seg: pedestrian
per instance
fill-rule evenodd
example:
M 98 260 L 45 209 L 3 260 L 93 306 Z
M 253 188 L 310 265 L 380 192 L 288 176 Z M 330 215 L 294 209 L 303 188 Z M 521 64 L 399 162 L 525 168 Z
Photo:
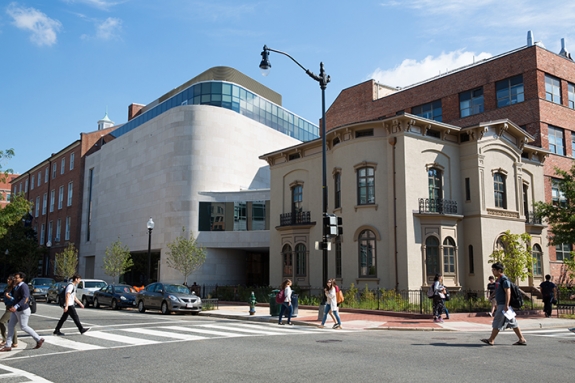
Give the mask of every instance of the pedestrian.
M 12 350 L 13 338 L 14 337 L 16 324 L 19 323 L 21 330 L 30 335 L 36 342 L 35 350 L 41 347 L 45 340 L 38 335 L 32 328 L 28 326 L 28 323 L 31 312 L 29 305 L 30 297 L 29 287 L 24 282 L 25 278 L 25 274 L 21 272 L 14 273 L 14 288 L 12 294 L 15 302 L 13 306 L 9 308 L 11 314 L 8 326 L 8 332 L 5 346 L 0 351 L 1 352 L 8 352 Z
M 3 298 L 6 308 L 4 313 L 0 319 L 0 330 L 2 338 L 2 343 L 1 341 L 0 346 L 4 346 L 6 344 L 8 323 L 12 312 L 8 309 L 15 304 L 15 300 L 12 294 L 14 287 L 15 281 L 13 275 L 10 275 L 7 280 L 7 285 L 3 293 L 4 294 Z M 17 332 L 15 331 L 13 336 L 12 343 L 12 348 L 18 347 Z
M 281 305 L 280 310 L 278 321 L 278 325 L 283 325 L 282 319 L 284 311 L 287 309 L 287 325 L 293 325 L 291 322 L 291 317 L 293 313 L 293 307 L 291 304 L 292 289 L 291 288 L 292 282 L 290 279 L 286 279 L 281 285 L 280 289 L 284 291 L 284 300 Z
M 491 336 L 487 339 L 481 339 L 482 342 L 490 346 L 494 345 L 494 341 L 499 332 L 507 328 L 512 328 L 518 338 L 517 342 L 513 343 L 513 345 L 527 346 L 527 342 L 523 336 L 514 315 L 510 318 L 504 315 L 514 313 L 510 308 L 509 304 L 511 297 L 511 283 L 506 275 L 504 275 L 504 267 L 500 262 L 492 263 L 492 273 L 496 279 L 495 296 L 497 307 L 492 324 L 492 331 Z
M 341 320 L 338 313 L 337 299 L 337 295 L 335 287 L 332 279 L 327 281 L 327 286 L 324 290 L 324 294 L 326 297 L 326 304 L 324 308 L 323 318 L 321 323 L 320 328 L 324 328 L 328 313 L 331 311 L 335 317 L 337 321 L 332 328 L 337 329 L 341 329 Z
M 445 309 L 444 303 L 445 298 L 446 290 L 443 284 L 443 276 L 437 273 L 434 278 L 433 291 L 434 291 L 433 300 L 433 312 L 434 322 L 439 323 L 443 323 L 442 315 Z
M 65 297 L 63 309 L 63 313 L 53 333 L 54 335 L 61 336 L 66 335 L 60 331 L 61 328 L 70 315 L 81 334 L 83 334 L 91 329 L 83 327 L 79 319 L 78 315 L 76 311 L 75 304 L 76 302 L 82 309 L 84 306 L 80 300 L 76 296 L 76 289 L 78 284 L 81 280 L 81 276 L 77 274 L 72 276 L 72 281 L 66 287 L 65 293 Z
M 487 285 L 487 297 L 489 301 L 491 304 L 491 311 L 489 312 L 489 316 L 493 317 L 493 315 L 497 306 L 495 298 L 495 280 L 494 276 L 489 276 L 489 281 Z
M 552 311 L 552 303 L 555 298 L 557 294 L 557 286 L 551 282 L 551 277 L 548 273 L 545 277 L 546 281 L 541 283 L 539 286 L 543 297 L 545 318 L 550 318 Z

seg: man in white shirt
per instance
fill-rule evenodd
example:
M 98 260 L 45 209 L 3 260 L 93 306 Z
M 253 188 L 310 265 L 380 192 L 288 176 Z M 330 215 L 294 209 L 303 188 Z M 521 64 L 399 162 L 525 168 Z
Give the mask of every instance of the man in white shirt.
M 65 300 L 63 308 L 64 311 L 57 325 L 53 334 L 60 336 L 66 335 L 60 331 L 61 328 L 70 315 L 73 320 L 81 334 L 83 334 L 91 328 L 84 328 L 81 323 L 75 308 L 75 303 L 77 303 L 81 308 L 85 308 L 81 301 L 77 299 L 76 294 L 76 288 L 81 279 L 80 275 L 76 274 L 72 278 L 72 282 L 67 285 L 65 295 Z

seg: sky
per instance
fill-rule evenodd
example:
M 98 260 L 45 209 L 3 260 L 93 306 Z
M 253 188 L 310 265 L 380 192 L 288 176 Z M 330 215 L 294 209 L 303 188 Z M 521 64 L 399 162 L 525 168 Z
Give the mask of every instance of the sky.
M 231 66 L 281 94 L 284 108 L 316 124 L 321 116 L 321 91 L 318 84 L 287 57 L 271 52 L 272 69 L 267 77 L 262 76 L 259 67 L 263 45 L 289 54 L 303 66 L 317 74 L 322 61 L 331 80 L 326 89 L 327 109 L 342 90 L 372 78 L 385 85 L 404 87 L 480 60 L 525 46 L 528 31 L 549 50 L 558 53 L 561 48 L 561 38 L 565 38 L 568 51 L 575 51 L 575 2 L 560 0 L 383 0 L 341 1 L 156 0 L 0 0 L 0 150 L 14 149 L 15 156 L 0 163 L 1 168 L 23 173 L 78 139 L 81 133 L 97 130 L 97 121 L 107 113 L 116 124 L 126 123 L 128 106 L 132 103 L 147 104 L 213 66 Z

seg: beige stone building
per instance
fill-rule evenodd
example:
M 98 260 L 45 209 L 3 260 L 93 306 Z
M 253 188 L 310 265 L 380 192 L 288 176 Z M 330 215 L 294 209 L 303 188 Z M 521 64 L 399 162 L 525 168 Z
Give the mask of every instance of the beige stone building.
M 403 114 L 385 119 L 348 125 L 330 130 L 327 134 L 328 213 L 343 217 L 343 234 L 333 240 L 328 261 L 328 273 L 346 287 L 353 283 L 360 287 L 381 288 L 418 289 L 429 284 L 437 272 L 444 275 L 446 285 L 454 289 L 484 289 L 490 274 L 489 256 L 496 247 L 499 238 L 507 229 L 516 234 L 526 232 L 532 236 L 533 253 L 536 259 L 534 280 L 521 281 L 523 286 L 539 285 L 549 266 L 545 226 L 533 219 L 532 202 L 544 200 L 543 165 L 548 151 L 528 144 L 534 140 L 527 132 L 508 120 L 492 121 L 466 128 L 462 128 L 408 114 Z M 319 288 L 322 284 L 322 251 L 315 249 L 315 242 L 322 239 L 322 183 L 321 138 L 260 156 L 269 163 L 271 171 L 270 252 L 270 283 L 277 286 L 283 278 L 289 277 L 300 287 Z

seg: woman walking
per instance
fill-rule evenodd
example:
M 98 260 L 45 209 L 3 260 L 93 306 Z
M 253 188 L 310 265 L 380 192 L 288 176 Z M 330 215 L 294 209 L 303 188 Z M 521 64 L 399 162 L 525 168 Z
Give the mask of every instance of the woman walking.
M 278 324 L 283 325 L 282 319 L 284 311 L 287 309 L 287 325 L 293 325 L 291 322 L 291 317 L 293 313 L 293 308 L 291 304 L 292 289 L 291 288 L 292 283 L 290 279 L 286 279 L 281 285 L 280 289 L 284 291 L 284 301 L 281 306 L 279 315 Z
M 324 308 L 323 318 L 321 323 L 320 328 L 324 328 L 328 313 L 331 311 L 334 315 L 338 322 L 332 327 L 335 329 L 341 329 L 341 321 L 338 312 L 337 302 L 336 295 L 336 291 L 333 280 L 331 278 L 327 283 L 327 287 L 323 290 L 326 297 L 326 304 Z
M 9 321 L 11 316 L 11 311 L 8 309 L 15 304 L 15 299 L 13 298 L 12 291 L 14 287 L 14 276 L 10 275 L 7 280 L 7 285 L 3 293 L 3 297 L 6 308 L 4 313 L 0 319 L 0 330 L 2 338 L 2 343 L 1 341 L 0 346 L 4 346 L 6 344 L 7 336 L 7 325 Z M 17 347 L 18 345 L 17 333 L 14 332 L 12 347 Z
M 434 280 L 433 288 L 434 292 L 433 299 L 433 310 L 434 322 L 439 323 L 443 323 L 442 314 L 444 310 L 444 302 L 446 290 L 443 284 L 443 276 L 439 274 L 436 274 Z

